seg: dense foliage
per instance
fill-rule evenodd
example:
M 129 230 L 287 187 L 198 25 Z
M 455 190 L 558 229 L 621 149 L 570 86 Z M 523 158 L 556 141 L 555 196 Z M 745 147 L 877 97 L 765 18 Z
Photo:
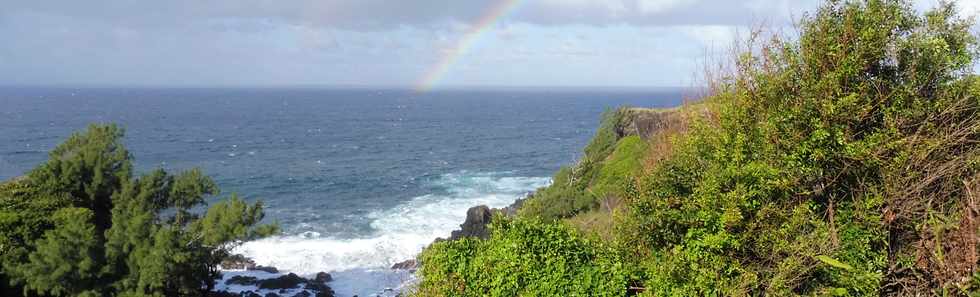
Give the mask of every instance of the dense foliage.
M 27 176 L 0 185 L 0 279 L 5 280 L 3 295 L 49 296 L 204 296 L 210 291 L 218 274 L 217 265 L 237 242 L 276 232 L 275 225 L 258 225 L 263 216 L 261 204 L 249 205 L 234 195 L 211 206 L 203 215 L 195 214 L 192 210 L 205 204 L 204 199 L 219 192 L 214 182 L 196 169 L 172 175 L 158 169 L 138 177 L 133 176 L 131 156 L 122 144 L 123 131 L 115 125 L 92 125 L 83 133 L 74 134 L 50 153 L 50 159 L 33 170 Z
M 532 219 L 496 219 L 491 226 L 492 236 L 487 240 L 469 238 L 435 243 L 420 256 L 421 263 L 426 263 L 425 269 L 421 270 L 422 288 L 417 294 L 422 296 L 625 296 L 628 274 L 615 253 L 607 246 L 580 237 L 574 230 L 562 225 L 541 223 Z
M 623 199 L 622 207 L 608 215 L 615 219 L 615 250 L 621 263 L 587 261 L 579 264 L 588 267 L 631 267 L 628 282 L 643 283 L 643 294 L 654 296 L 782 295 L 980 295 L 980 224 L 980 200 L 975 194 L 980 180 L 980 81 L 971 74 L 977 57 L 976 38 L 968 31 L 972 23 L 958 16 L 954 4 L 944 3 L 924 14 L 918 14 L 906 0 L 832 0 L 800 20 L 798 38 L 753 34 L 738 54 L 729 71 L 717 74 L 709 95 L 682 132 L 650 139 L 671 144 L 634 147 L 649 168 L 604 175 L 604 165 L 617 163 L 611 143 L 624 143 L 628 138 L 607 140 L 602 127 L 594 140 L 602 154 L 587 154 L 577 166 L 558 173 L 552 186 L 534 195 L 520 214 L 552 220 L 594 214 L 595 198 L 582 198 L 598 182 L 623 184 L 614 194 Z M 492 281 L 514 274 L 514 269 L 499 270 L 481 253 L 502 257 L 500 250 L 546 240 L 538 234 L 509 234 L 515 237 L 495 240 L 436 245 L 423 256 L 421 291 L 454 295 L 452 288 L 494 288 Z M 561 264 L 566 247 L 559 245 L 545 251 L 531 249 L 514 251 L 528 257 L 552 257 Z M 553 295 L 526 281 L 513 291 L 526 296 Z M 602 293 L 625 294 L 628 287 L 621 283 Z M 522 270 L 553 271 L 550 266 L 519 265 Z M 539 228 L 558 228 L 567 221 L 559 220 Z M 576 276 L 586 280 L 602 276 L 598 274 Z

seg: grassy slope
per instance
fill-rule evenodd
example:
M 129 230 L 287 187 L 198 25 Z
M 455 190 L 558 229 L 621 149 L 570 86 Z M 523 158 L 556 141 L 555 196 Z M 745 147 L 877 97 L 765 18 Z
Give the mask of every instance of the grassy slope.
M 531 204 L 560 205 L 570 197 L 588 197 L 590 205 L 565 216 L 548 216 L 548 211 L 532 207 L 520 211 L 522 216 L 540 217 L 546 219 L 561 219 L 585 234 L 609 241 L 613 240 L 613 234 L 615 226 L 614 213 L 620 210 L 624 189 L 637 178 L 647 173 L 661 160 L 669 156 L 673 143 L 687 131 L 687 121 L 691 118 L 701 116 L 705 113 L 705 104 L 695 104 L 679 107 L 663 109 L 643 108 L 622 108 L 605 118 L 600 127 L 613 130 L 629 130 L 637 120 L 649 124 L 654 121 L 657 128 L 640 135 L 633 134 L 614 138 L 615 144 L 611 152 L 605 155 L 588 155 L 588 149 L 579 166 L 591 159 L 603 160 L 578 171 L 567 170 L 556 175 L 555 180 L 561 180 L 535 194 Z M 574 187 L 568 180 L 573 178 L 568 176 L 573 171 L 580 175 L 574 179 L 581 180 L 585 186 Z M 570 192 L 575 194 L 563 196 L 557 194 Z M 597 136 L 606 132 L 599 130 Z M 593 153 L 602 151 L 592 149 Z M 628 131 L 634 133 L 640 131 Z
M 646 134 L 642 138 L 638 135 L 618 135 L 617 131 L 625 130 L 622 128 L 635 119 L 638 114 L 660 114 L 667 115 L 677 114 L 679 109 L 621 108 L 604 114 L 596 134 L 584 150 L 584 154 L 576 165 L 569 167 L 564 167 L 554 176 L 552 185 L 538 190 L 532 196 L 520 210 L 519 215 L 525 217 L 534 217 L 546 220 L 571 218 L 584 212 L 604 210 L 608 212 L 618 203 L 623 187 L 631 176 L 641 172 L 646 164 L 647 152 L 651 146 Z

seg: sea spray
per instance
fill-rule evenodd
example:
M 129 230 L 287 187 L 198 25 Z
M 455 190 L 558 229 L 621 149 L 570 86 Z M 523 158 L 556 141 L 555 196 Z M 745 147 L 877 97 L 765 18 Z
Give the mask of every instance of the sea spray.
M 369 235 L 356 238 L 339 238 L 314 232 L 306 232 L 263 239 L 246 243 L 236 250 L 263 265 L 274 266 L 282 270 L 309 276 L 321 271 L 330 272 L 335 278 L 329 285 L 341 296 L 367 296 L 389 292 L 396 293 L 404 285 L 415 278 L 410 273 L 389 269 L 393 264 L 413 257 L 437 237 L 446 237 L 464 221 L 467 209 L 478 204 L 497 208 L 506 206 L 533 190 L 547 185 L 551 180 L 543 177 L 520 177 L 508 176 L 504 173 L 478 173 L 464 172 L 443 175 L 432 181 L 435 185 L 445 189 L 444 193 L 422 195 L 388 209 L 373 211 L 367 215 L 372 221 L 370 225 L 374 231 Z

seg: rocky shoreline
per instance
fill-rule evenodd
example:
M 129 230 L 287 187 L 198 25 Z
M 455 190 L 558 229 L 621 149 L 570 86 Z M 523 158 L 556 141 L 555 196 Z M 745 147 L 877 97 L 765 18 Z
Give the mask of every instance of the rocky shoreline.
M 444 241 L 454 241 L 466 237 L 470 237 L 482 239 L 487 239 L 489 236 L 488 226 L 491 222 L 493 215 L 498 213 L 505 216 L 514 216 L 525 200 L 529 198 L 535 192 L 529 192 L 522 198 L 503 208 L 491 208 L 485 205 L 479 205 L 469 208 L 464 221 L 457 230 L 453 230 L 448 238 L 436 238 L 433 243 Z M 413 273 L 418 267 L 419 263 L 417 257 L 400 262 L 393 265 L 390 269 L 397 270 L 408 270 Z
M 283 296 L 306 297 L 332 297 L 336 295 L 328 283 L 334 279 L 328 272 L 319 272 L 312 278 L 305 278 L 293 273 L 281 275 L 277 267 L 257 265 L 252 259 L 240 254 L 235 254 L 222 261 L 220 265 L 222 269 L 231 270 L 238 270 L 250 272 L 258 272 L 273 275 L 278 275 L 277 277 L 261 278 L 249 275 L 235 275 L 226 279 L 220 280 L 226 289 L 213 292 L 211 296 L 222 297 L 238 296 L 245 297 L 276 297 Z M 255 287 L 255 291 L 246 289 L 235 292 L 226 288 L 233 286 Z M 260 295 L 260 290 L 269 292 Z
M 236 292 L 229 290 L 220 290 L 213 292 L 211 296 L 220 297 L 238 296 L 243 297 L 273 297 L 286 296 L 309 297 L 332 297 L 336 295 L 329 285 L 333 278 L 328 272 L 319 272 L 312 278 L 304 278 L 293 273 L 281 274 L 277 267 L 259 265 L 252 259 L 240 254 L 236 254 L 228 257 L 220 263 L 220 267 L 225 270 L 234 271 L 259 272 L 279 276 L 268 278 L 262 278 L 246 275 L 235 275 L 219 281 L 226 287 L 233 286 L 244 286 L 255 287 L 257 290 L 243 290 Z M 466 218 L 459 229 L 453 231 L 448 238 L 437 238 L 432 243 L 449 240 L 451 241 L 466 237 L 486 239 L 489 235 L 488 227 L 494 214 L 498 213 L 508 216 L 513 216 L 523 203 L 533 192 L 529 192 L 525 197 L 517 200 L 513 203 L 503 208 L 490 208 L 484 204 L 468 208 Z M 415 273 L 420 263 L 414 258 L 393 264 L 390 269 L 395 270 L 404 270 Z M 273 291 L 262 294 L 258 291 Z

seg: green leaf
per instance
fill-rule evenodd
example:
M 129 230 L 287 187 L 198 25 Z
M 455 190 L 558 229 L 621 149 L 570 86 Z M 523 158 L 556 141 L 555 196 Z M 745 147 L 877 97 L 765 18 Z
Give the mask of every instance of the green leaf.
M 832 266 L 835 267 L 847 270 L 851 270 L 854 268 L 853 267 L 847 264 L 825 255 L 817 255 L 816 259 L 824 263 Z

